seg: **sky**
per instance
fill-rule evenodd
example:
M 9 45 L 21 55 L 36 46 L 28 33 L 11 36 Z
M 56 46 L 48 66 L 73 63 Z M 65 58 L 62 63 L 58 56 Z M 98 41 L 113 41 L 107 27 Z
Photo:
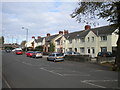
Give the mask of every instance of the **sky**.
M 0 16 L 2 16 L 2 22 L 0 22 L 2 33 L 2 34 L 5 38 L 5 43 L 19 43 L 19 44 L 24 40 L 26 40 L 26 34 L 27 30 L 25 29 L 28 29 L 28 40 L 31 40 L 32 36 L 35 36 L 37 39 L 37 36 L 45 37 L 47 33 L 50 33 L 52 35 L 60 33 L 58 32 L 60 31 L 67 30 L 70 32 L 72 32 L 84 30 L 85 23 L 78 23 L 77 24 L 76 19 L 71 18 L 70 15 L 78 5 L 77 2 L 78 1 L 74 2 L 66 1 L 68 2 L 54 0 L 51 2 L 48 1 L 44 2 L 27 2 L 29 1 L 23 2 L 1 2 L 0 4 L 1 8 L 0 12 Z M 102 26 L 109 25 L 109 23 L 105 20 L 100 19 L 95 21 L 99 22 L 99 25 L 95 26 L 91 25 L 91 28 L 94 28 Z M 21 28 L 24 27 L 24 29 Z

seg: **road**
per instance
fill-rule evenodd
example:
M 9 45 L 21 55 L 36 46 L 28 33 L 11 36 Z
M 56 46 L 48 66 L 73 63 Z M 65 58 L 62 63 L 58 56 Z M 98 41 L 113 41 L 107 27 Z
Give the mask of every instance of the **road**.
M 36 59 L 28 57 L 27 57 L 24 55 L 16 55 L 13 53 L 7 53 L 3 52 L 2 56 L 2 63 L 3 81 L 3 88 L 9 87 L 7 88 L 118 88 L 118 73 L 116 72 L 110 71 L 103 67 L 96 64 L 87 63 L 79 62 L 67 61 L 57 62 L 47 61 L 46 57 Z

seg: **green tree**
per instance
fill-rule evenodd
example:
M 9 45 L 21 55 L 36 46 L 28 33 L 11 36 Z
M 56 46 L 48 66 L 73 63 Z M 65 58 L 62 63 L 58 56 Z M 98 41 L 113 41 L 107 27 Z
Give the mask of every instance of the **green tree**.
M 0 44 L 4 44 L 4 37 L 2 37 L 4 36 L 0 37 Z
M 89 23 L 89 20 L 94 21 L 94 20 L 102 18 L 107 20 L 108 22 L 113 23 L 114 23 L 116 27 L 118 27 L 119 32 L 118 33 L 119 35 L 117 43 L 117 53 L 114 66 L 114 69 L 120 68 L 120 1 L 118 0 L 113 0 L 115 1 L 103 2 L 80 2 L 79 1 L 78 6 L 71 15 L 72 18 L 76 18 L 76 21 L 80 22 L 78 23 L 82 22 L 87 24 L 91 24 L 96 25 L 97 23 L 95 22 Z
M 55 51 L 55 47 L 54 43 L 50 43 L 49 52 L 54 52 Z
M 43 46 L 37 46 L 35 49 L 35 50 L 43 52 Z

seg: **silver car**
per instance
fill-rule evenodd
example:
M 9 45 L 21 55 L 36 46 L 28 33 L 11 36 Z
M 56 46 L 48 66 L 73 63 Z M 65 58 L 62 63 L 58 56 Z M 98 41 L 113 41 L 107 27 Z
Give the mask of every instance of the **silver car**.
M 37 51 L 33 52 L 33 53 L 32 57 L 35 58 L 40 58 L 38 57 L 42 58 L 42 52 L 38 51 Z
M 63 53 L 51 53 L 47 58 L 48 61 L 51 61 L 49 60 L 54 61 L 64 61 L 64 57 Z

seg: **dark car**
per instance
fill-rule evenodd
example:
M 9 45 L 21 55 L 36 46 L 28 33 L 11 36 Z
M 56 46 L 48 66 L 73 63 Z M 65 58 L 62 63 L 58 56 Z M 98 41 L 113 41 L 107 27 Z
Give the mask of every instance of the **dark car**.
M 4 50 L 8 53 L 10 53 L 12 51 L 9 49 Z
M 42 58 L 42 54 L 43 56 L 42 52 L 38 51 L 37 51 L 33 52 L 33 53 L 32 57 L 35 58 L 40 58 L 38 57 Z
M 113 57 L 112 52 L 99 52 L 97 56 L 100 57 L 112 57 L 112 55 Z

